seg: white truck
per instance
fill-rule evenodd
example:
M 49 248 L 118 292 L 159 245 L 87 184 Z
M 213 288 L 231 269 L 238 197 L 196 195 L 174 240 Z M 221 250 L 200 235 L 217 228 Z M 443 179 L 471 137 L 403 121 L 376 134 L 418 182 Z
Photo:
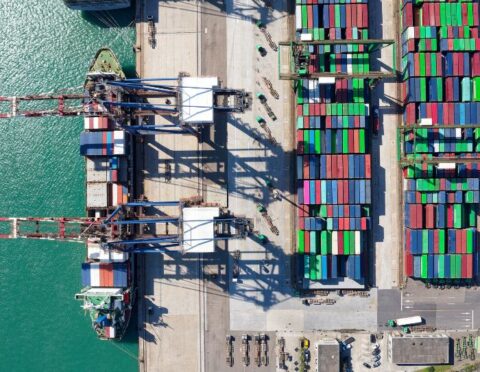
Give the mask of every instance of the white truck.
M 412 317 L 400 318 L 393 320 L 389 320 L 387 324 L 389 326 L 393 327 L 398 326 L 402 327 L 406 326 L 410 326 L 420 324 L 424 323 L 423 322 L 423 318 L 419 316 L 414 316 Z

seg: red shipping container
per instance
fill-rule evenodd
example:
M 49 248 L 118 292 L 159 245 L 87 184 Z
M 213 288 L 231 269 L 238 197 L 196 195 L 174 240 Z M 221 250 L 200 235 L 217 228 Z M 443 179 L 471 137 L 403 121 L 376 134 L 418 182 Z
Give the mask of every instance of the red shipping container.
M 329 217 L 333 217 L 333 207 L 332 205 L 328 205 L 327 208 L 327 214 Z
M 339 181 L 338 184 L 338 204 L 343 204 L 347 201 L 344 202 L 343 195 L 344 197 L 343 187 L 344 183 L 343 181 Z
M 346 13 L 346 22 L 347 30 L 352 28 L 352 8 L 351 6 L 347 6 L 345 7 Z M 351 37 L 351 36 L 349 37 L 347 34 L 347 38 L 352 38 Z
M 467 254 L 466 257 L 466 267 L 467 273 L 466 277 L 468 278 L 472 278 L 473 276 L 473 255 L 471 254 Z
M 431 104 L 431 114 L 432 122 L 435 124 L 439 123 L 438 119 L 438 115 L 437 104 Z
M 447 103 L 446 106 L 448 106 L 448 113 L 449 117 L 448 120 L 448 124 L 453 124 L 455 123 L 454 114 L 454 103 Z
M 307 155 L 303 155 L 303 178 L 305 179 L 309 179 L 309 164 L 308 157 Z
M 313 7 L 311 6 L 307 6 L 307 27 L 310 29 L 314 28 L 313 27 Z
M 297 104 L 297 116 L 303 116 L 303 105 L 301 104 Z
M 434 253 L 437 254 L 439 253 L 439 231 L 440 230 L 436 229 L 434 231 Z
M 316 182 L 315 180 L 315 203 L 317 204 L 321 204 L 321 183 L 318 179 Z
M 412 255 L 407 253 L 405 256 L 405 275 L 408 276 L 413 276 L 413 257 Z
M 367 179 L 370 179 L 371 177 L 371 156 L 370 154 L 366 154 L 365 159 L 365 175 Z
M 435 21 L 435 26 L 440 26 L 440 7 L 438 3 L 434 3 L 433 5 L 435 6 L 433 8 Z
M 407 228 L 406 230 L 405 228 L 406 235 L 405 240 L 406 248 L 406 252 L 409 253 L 411 252 L 411 230 Z
M 345 221 L 346 219 L 342 217 L 340 217 L 339 220 L 339 230 L 346 230 L 347 226 L 346 225 L 346 221 Z
M 335 23 L 335 18 L 334 5 L 328 5 L 329 15 L 329 23 L 328 27 L 331 28 L 333 28 L 335 26 L 334 21 Z M 334 35 L 334 31 L 333 33 L 331 31 L 331 35 L 332 34 Z
M 304 152 L 304 146 L 303 135 L 303 131 L 299 130 L 297 132 L 297 151 L 299 154 L 303 154 Z
M 467 259 L 467 255 L 463 254 L 461 255 L 462 273 L 462 278 L 468 278 L 468 272 L 467 267 L 468 263 Z
M 305 254 L 309 254 L 310 252 L 310 235 L 307 231 L 304 235 L 304 240 L 305 248 L 304 250 Z
M 368 226 L 367 228 L 367 219 L 366 217 L 362 217 L 361 220 L 361 230 L 367 230 Z
M 300 230 L 304 230 L 305 228 L 305 218 L 303 217 L 299 217 L 298 220 L 298 227 Z
M 471 59 L 471 63 L 472 77 L 480 76 L 480 52 L 475 52 L 474 54 L 473 52 Z
M 447 204 L 447 228 L 452 228 L 453 226 L 453 206 L 451 204 Z

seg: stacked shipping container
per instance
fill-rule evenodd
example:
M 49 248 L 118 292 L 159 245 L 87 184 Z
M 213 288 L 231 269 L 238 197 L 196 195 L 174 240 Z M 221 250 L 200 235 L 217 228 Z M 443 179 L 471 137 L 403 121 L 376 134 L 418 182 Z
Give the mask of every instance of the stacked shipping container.
M 81 133 L 80 142 L 80 154 L 86 157 L 87 198 L 87 209 L 92 210 L 107 210 L 128 201 L 127 175 L 128 171 L 127 160 L 128 148 L 127 133 L 122 130 L 114 130 L 114 124 L 108 116 L 84 117 L 84 126 L 85 132 Z
M 405 126 L 417 126 L 403 132 L 404 154 L 411 159 L 442 157 L 478 158 L 480 154 L 480 129 L 470 127 L 480 124 L 480 69 L 479 6 L 477 1 L 463 1 L 453 2 L 403 0 L 402 61 L 405 81 L 403 87 L 405 104 L 404 121 Z M 440 163 L 436 165 L 419 162 L 404 168 L 405 236 L 405 273 L 409 276 L 426 280 L 437 279 L 471 279 L 476 276 L 478 239 L 477 225 L 478 205 L 480 198 L 479 184 L 480 168 L 479 163 Z
M 365 261 L 370 224 L 371 180 L 371 160 L 369 152 L 369 88 L 363 79 L 346 79 L 326 80 L 302 79 L 297 81 L 297 154 L 298 238 L 297 245 L 299 276 L 305 281 L 321 281 L 334 283 L 345 276 L 362 283 L 365 275 Z M 296 26 L 299 40 L 321 40 L 368 39 L 368 16 L 367 1 L 296 0 Z M 365 73 L 369 71 L 369 57 L 364 45 L 308 45 L 309 60 L 308 73 L 325 72 Z

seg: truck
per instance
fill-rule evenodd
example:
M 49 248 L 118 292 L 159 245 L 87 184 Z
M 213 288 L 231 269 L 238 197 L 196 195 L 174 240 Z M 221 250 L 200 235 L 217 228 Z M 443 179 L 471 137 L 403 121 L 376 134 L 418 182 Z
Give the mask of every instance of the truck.
M 414 317 L 400 318 L 393 320 L 388 320 L 387 324 L 386 325 L 391 327 L 402 326 L 400 327 L 415 325 L 424 323 L 423 322 L 423 318 L 419 316 L 412 316 Z

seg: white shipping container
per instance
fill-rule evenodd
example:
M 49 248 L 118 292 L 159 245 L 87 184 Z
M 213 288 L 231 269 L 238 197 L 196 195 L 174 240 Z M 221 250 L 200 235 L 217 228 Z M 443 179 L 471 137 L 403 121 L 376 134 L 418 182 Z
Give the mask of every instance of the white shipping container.
M 108 208 L 108 183 L 101 183 L 97 182 L 95 183 L 87 183 L 87 208 Z
M 303 33 L 300 35 L 301 41 L 312 41 L 313 39 L 313 38 L 312 34 L 308 33 Z
M 301 7 L 300 5 L 296 5 L 295 11 L 296 29 L 297 30 L 298 30 L 302 29 L 301 14 L 302 16 Z
M 352 72 L 353 74 L 353 61 L 352 54 L 347 54 L 347 73 L 351 74 Z
M 113 154 L 116 155 L 124 155 L 125 153 L 125 132 L 123 131 L 114 131 L 113 134 L 114 141 L 114 145 Z
M 411 39 L 415 38 L 415 28 L 413 27 L 408 27 L 404 33 L 404 35 L 405 41 Z
M 334 255 L 338 255 L 338 235 L 337 231 L 332 231 L 332 254 Z
M 318 79 L 318 83 L 321 84 L 335 84 L 335 77 L 319 77 Z
M 99 287 L 100 285 L 100 264 L 96 263 L 92 263 L 91 265 L 90 263 L 90 283 L 91 287 Z
M 361 254 L 361 231 L 356 230 L 355 233 L 355 254 Z
M 107 158 L 102 157 L 94 158 L 90 158 L 86 157 L 86 177 L 87 183 L 92 182 L 107 182 L 108 166 L 108 162 Z
M 107 263 L 112 262 L 125 262 L 128 258 L 128 254 L 125 252 L 117 251 L 110 249 L 106 249 L 102 248 L 100 244 L 94 242 L 88 241 L 87 246 L 88 258 L 94 260 L 98 260 L 98 261 Z

